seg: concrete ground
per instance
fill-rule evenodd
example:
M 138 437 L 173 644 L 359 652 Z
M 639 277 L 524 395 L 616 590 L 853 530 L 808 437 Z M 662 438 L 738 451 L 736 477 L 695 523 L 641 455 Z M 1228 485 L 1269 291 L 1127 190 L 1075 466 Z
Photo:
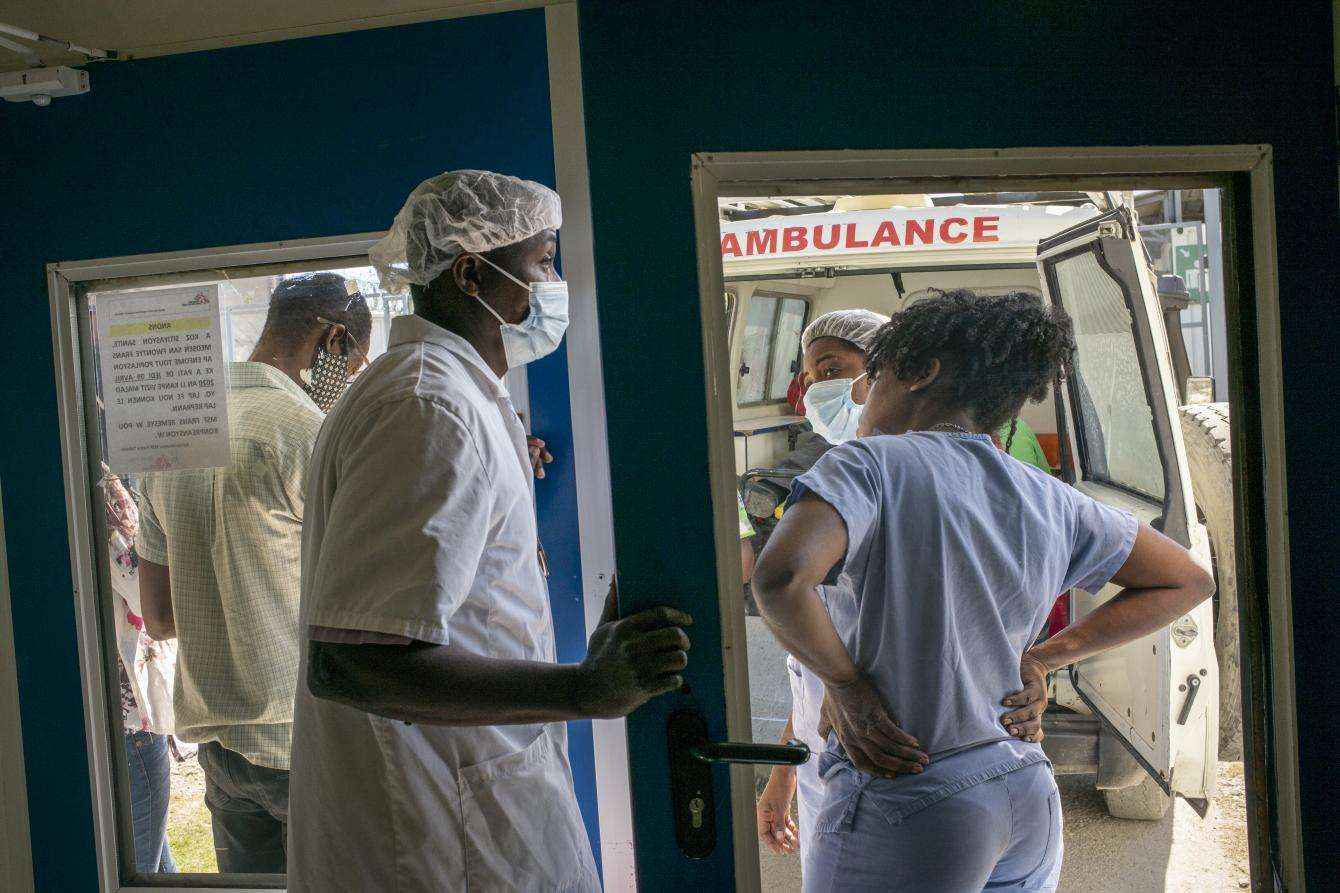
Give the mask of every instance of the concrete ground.
M 1177 801 L 1162 820 L 1155 822 L 1126 821 L 1108 817 L 1101 794 L 1094 789 L 1091 775 L 1059 778 L 1065 822 L 1065 857 L 1060 890 L 1065 893 L 1216 893 L 1246 889 L 1248 876 L 1244 783 L 1241 763 L 1220 763 L 1218 792 L 1204 821 L 1182 800 Z M 747 618 L 755 741 L 776 741 L 789 710 L 789 694 L 784 655 L 758 618 Z M 800 891 L 799 858 L 775 856 L 764 849 L 759 856 L 764 892 Z

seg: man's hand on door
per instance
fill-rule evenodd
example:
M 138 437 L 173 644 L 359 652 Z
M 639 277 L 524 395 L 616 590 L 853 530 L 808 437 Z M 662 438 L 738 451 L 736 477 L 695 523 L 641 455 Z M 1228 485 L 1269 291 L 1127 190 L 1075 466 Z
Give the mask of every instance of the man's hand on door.
M 689 614 L 667 606 L 652 608 L 622 619 L 618 618 L 617 585 L 612 582 L 601 621 L 589 640 L 587 656 L 580 666 L 582 682 L 578 694 L 578 705 L 582 713 L 593 718 L 614 718 L 625 716 L 654 696 L 678 689 L 684 683 L 680 674 L 686 666 L 690 641 L 682 628 L 693 623 Z

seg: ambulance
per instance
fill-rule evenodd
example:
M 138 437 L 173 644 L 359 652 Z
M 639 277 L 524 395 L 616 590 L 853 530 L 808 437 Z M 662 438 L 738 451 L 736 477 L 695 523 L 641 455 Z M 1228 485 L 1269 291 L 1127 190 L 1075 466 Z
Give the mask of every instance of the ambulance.
M 1174 295 L 1163 294 L 1143 248 L 1131 202 L 1121 193 L 817 196 L 800 199 L 721 200 L 721 250 L 730 327 L 736 462 L 743 502 L 762 543 L 774 523 L 790 481 L 827 448 L 798 412 L 801 333 L 808 322 L 835 309 L 863 308 L 890 315 L 939 290 L 1027 291 L 1064 308 L 1074 320 L 1077 350 L 1073 371 L 1039 404 L 1026 405 L 1021 418 L 1035 432 L 1056 476 L 1098 500 L 1129 510 L 1217 566 L 1221 588 L 1232 583 L 1232 524 L 1225 456 L 1205 459 L 1204 449 L 1227 450 L 1227 409 L 1185 407 L 1186 367 Z M 1216 655 L 1216 603 L 1205 602 L 1165 630 L 1056 674 L 1044 723 L 1045 746 L 1058 774 L 1093 774 L 1113 816 L 1154 820 L 1164 815 L 1173 796 L 1182 796 L 1203 815 L 1214 792 L 1220 739 L 1220 663 Z M 785 716 L 785 669 L 777 675 L 761 623 L 750 617 L 750 657 L 769 666 L 751 667 L 756 740 L 775 740 Z M 1098 593 L 1074 591 L 1061 596 L 1059 625 L 1075 621 L 1116 593 L 1112 585 Z M 1190 449 L 1212 466 L 1205 480 L 1193 482 Z M 1236 671 L 1237 636 L 1224 633 L 1219 643 Z M 1217 608 L 1233 619 L 1236 603 L 1221 593 Z M 1224 541 L 1212 548 L 1206 521 Z

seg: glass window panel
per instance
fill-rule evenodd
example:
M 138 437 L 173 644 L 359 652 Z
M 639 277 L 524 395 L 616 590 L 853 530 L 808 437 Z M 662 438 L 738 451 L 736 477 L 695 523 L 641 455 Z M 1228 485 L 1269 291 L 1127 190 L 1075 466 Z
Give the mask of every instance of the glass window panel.
M 408 312 L 408 298 L 382 293 L 375 272 L 361 259 L 350 259 L 245 269 L 213 270 L 92 282 L 78 292 L 85 375 L 88 445 L 99 568 L 99 596 L 104 606 L 105 650 L 109 665 L 107 700 L 112 734 L 125 739 L 110 752 L 122 755 L 116 788 L 119 798 L 148 802 L 150 788 L 167 793 L 166 847 L 154 858 L 135 859 L 136 848 L 161 846 L 142 832 L 153 823 L 140 818 L 141 834 L 128 825 L 119 828 L 124 875 L 127 879 L 137 871 L 133 861 L 141 861 L 152 873 L 217 874 L 210 812 L 204 802 L 205 778 L 194 745 L 180 744 L 181 761 L 169 752 L 168 735 L 182 714 L 174 709 L 173 692 L 177 663 L 177 640 L 154 641 L 148 634 L 141 602 L 137 543 L 144 538 L 146 493 L 178 473 L 109 474 L 103 380 L 97 341 L 99 306 L 106 314 L 118 299 L 159 288 L 212 285 L 218 288 L 223 362 L 244 362 L 252 355 L 265 323 L 272 291 L 287 277 L 325 269 L 353 280 L 367 301 L 372 318 L 369 358 L 385 352 L 391 319 Z M 223 878 L 180 878 L 174 884 L 239 886 Z M 124 802 L 120 813 L 140 817 L 141 812 Z M 160 528 L 172 523 L 160 517 L 153 520 Z M 157 369 L 144 369 L 146 380 Z
M 769 349 L 778 302 L 776 298 L 754 295 L 749 299 L 745 319 L 745 327 L 740 356 L 740 365 L 737 370 L 737 403 L 742 406 L 762 402 L 765 398 L 768 370 Z
M 1164 497 L 1164 479 L 1153 421 L 1153 413 L 1147 398 L 1129 309 L 1121 286 L 1100 265 L 1095 255 L 1086 252 L 1057 262 L 1055 272 L 1061 300 L 1074 321 L 1076 348 L 1074 375 L 1084 442 L 1085 475 L 1130 488 L 1161 502 Z
M 770 377 L 768 396 L 770 400 L 781 401 L 786 399 L 790 382 L 799 369 L 800 340 L 805 321 L 807 305 L 803 299 L 782 299 L 776 325 L 771 354 Z

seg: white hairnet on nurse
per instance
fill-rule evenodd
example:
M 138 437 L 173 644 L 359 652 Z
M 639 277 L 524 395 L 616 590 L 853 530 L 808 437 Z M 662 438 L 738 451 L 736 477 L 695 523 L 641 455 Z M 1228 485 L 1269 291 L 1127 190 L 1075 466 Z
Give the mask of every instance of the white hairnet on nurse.
M 540 183 L 486 171 L 469 169 L 447 172 L 424 181 L 410 193 L 387 235 L 369 248 L 369 261 L 378 273 L 383 290 L 393 293 L 404 292 L 410 284 L 427 285 L 449 267 L 462 252 L 481 253 L 520 242 L 546 229 L 557 229 L 562 223 L 561 204 L 557 193 Z
M 803 332 L 801 341 L 802 351 L 807 351 L 814 340 L 824 337 L 834 337 L 853 343 L 863 351 L 867 350 L 877 330 L 890 321 L 890 317 L 868 310 L 862 309 L 837 310 L 822 315 L 811 322 Z

